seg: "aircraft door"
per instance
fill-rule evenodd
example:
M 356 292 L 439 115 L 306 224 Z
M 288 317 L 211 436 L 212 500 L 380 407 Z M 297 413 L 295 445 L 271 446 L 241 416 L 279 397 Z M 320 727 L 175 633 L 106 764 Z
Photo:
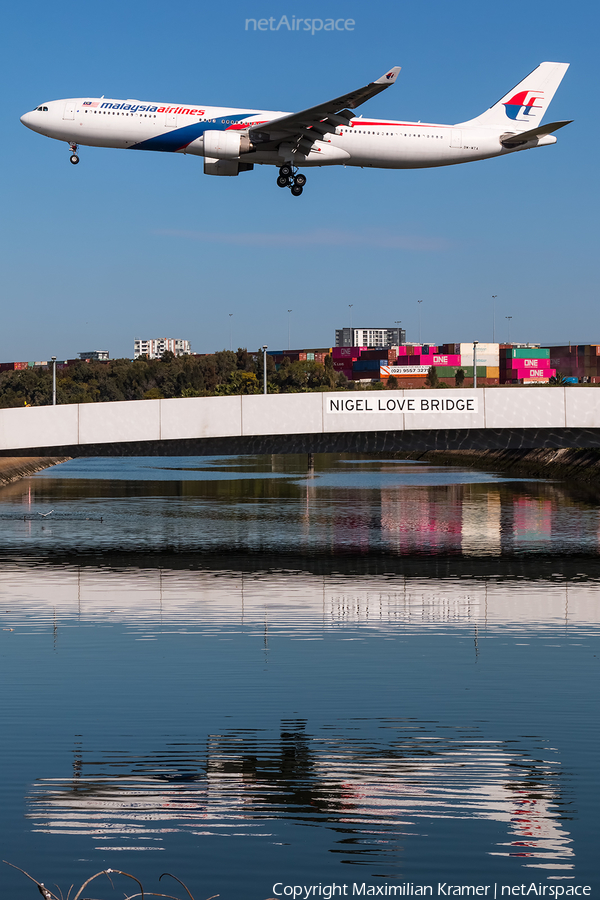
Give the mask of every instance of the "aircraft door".
M 177 119 L 176 114 L 168 112 L 165 115 L 165 125 L 168 127 L 177 127 Z
M 75 102 L 67 102 L 65 106 L 63 114 L 63 120 L 74 120 L 75 116 L 75 106 L 76 106 Z
M 451 133 L 451 137 L 450 148 L 462 148 L 462 131 L 459 129 L 452 129 Z

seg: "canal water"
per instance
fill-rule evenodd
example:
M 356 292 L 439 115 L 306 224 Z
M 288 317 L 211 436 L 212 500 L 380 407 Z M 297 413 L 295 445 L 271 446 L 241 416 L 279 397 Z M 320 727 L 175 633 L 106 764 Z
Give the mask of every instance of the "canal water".
M 347 455 L 317 457 L 310 471 L 305 456 L 75 460 L 0 490 L 0 823 L 3 857 L 58 893 L 108 867 L 136 875 L 146 890 L 187 897 L 176 881 L 157 878 L 166 871 L 185 881 L 196 900 L 289 897 L 353 896 L 598 896 L 600 601 L 600 493 L 560 481 L 516 479 L 485 472 Z M 39 896 L 36 886 L 15 868 L 0 866 L 0 897 L 10 900 Z M 122 897 L 139 891 L 134 882 L 115 875 L 115 891 L 105 877 L 92 883 L 81 896 Z

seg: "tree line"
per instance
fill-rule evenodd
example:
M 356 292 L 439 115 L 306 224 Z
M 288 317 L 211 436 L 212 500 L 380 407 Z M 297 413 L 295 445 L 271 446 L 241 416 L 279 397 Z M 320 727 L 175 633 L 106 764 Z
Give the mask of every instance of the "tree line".
M 262 393 L 263 364 L 262 355 L 256 356 L 241 348 L 236 352 L 223 350 L 209 355 L 176 357 L 168 351 L 158 361 L 142 357 L 135 360 L 119 359 L 106 362 L 82 361 L 57 369 L 57 402 L 61 404 L 242 394 Z M 344 375 L 335 371 L 330 357 L 326 357 L 324 365 L 313 361 L 291 361 L 286 356 L 277 372 L 273 359 L 267 355 L 268 393 L 333 390 L 348 388 L 348 381 Z M 52 368 L 37 367 L 0 373 L 0 408 L 50 405 L 52 401 Z

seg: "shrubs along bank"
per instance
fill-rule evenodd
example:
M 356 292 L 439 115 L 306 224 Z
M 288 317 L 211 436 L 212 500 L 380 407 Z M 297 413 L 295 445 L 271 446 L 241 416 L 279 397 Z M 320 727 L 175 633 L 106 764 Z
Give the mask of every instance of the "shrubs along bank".
M 84 361 L 57 368 L 57 402 L 61 404 L 242 394 L 262 393 L 262 359 L 240 348 L 237 352 L 223 351 L 208 355 L 176 357 L 168 352 L 159 360 L 140 358 L 135 360 L 119 359 L 106 362 Z M 268 392 L 273 393 L 340 389 L 347 386 L 347 378 L 334 371 L 330 358 L 323 365 L 314 361 L 283 361 L 277 372 L 274 363 L 267 355 Z M 21 370 L 11 370 L 0 373 L 0 408 L 48 405 L 52 403 L 52 367 L 33 367 Z

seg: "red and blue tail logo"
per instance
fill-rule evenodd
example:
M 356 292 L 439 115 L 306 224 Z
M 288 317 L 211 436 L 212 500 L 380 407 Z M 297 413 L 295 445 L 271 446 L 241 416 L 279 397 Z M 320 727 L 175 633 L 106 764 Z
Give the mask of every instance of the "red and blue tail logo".
M 533 110 L 544 109 L 541 104 L 536 105 L 535 101 L 543 99 L 543 92 L 526 90 L 516 94 L 503 104 L 504 105 L 506 114 L 510 119 L 520 121 L 527 121 L 528 118 L 533 116 L 535 119 L 536 114 Z

